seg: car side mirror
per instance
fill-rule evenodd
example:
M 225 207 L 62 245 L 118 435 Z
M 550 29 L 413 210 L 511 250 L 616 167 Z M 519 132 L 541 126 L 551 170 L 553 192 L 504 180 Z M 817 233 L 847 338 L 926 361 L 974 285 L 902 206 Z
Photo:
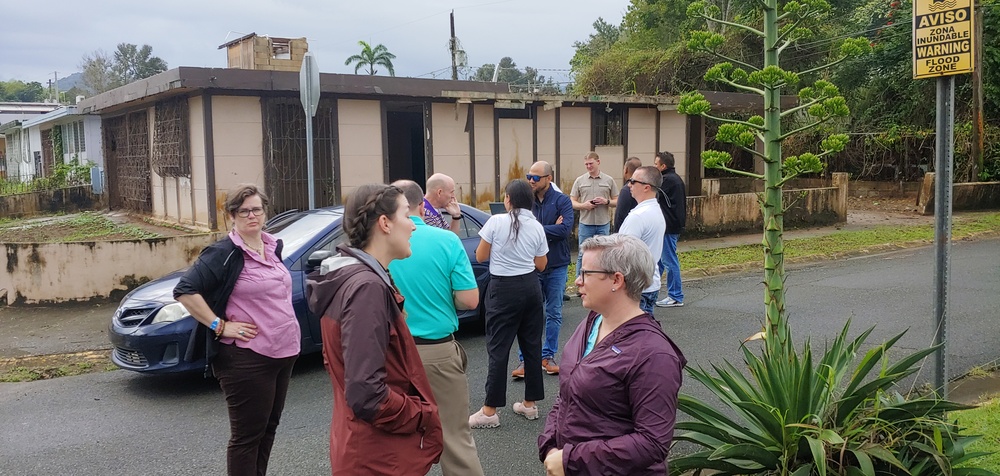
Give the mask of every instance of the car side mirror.
M 334 255 L 334 253 L 330 251 L 326 250 L 318 250 L 309 255 L 307 262 L 307 268 L 311 270 L 319 267 L 324 260 Z

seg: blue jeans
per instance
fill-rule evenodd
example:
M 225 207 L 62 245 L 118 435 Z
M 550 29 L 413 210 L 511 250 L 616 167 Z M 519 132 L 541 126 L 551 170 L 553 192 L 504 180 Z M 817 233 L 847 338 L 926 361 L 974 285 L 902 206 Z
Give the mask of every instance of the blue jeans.
M 565 292 L 568 273 L 568 265 L 550 269 L 539 274 L 539 280 L 543 294 L 545 317 L 545 328 L 541 355 L 542 359 L 553 359 L 557 353 L 562 319 L 563 296 Z M 523 357 L 519 351 L 518 358 L 523 361 Z
M 652 315 L 654 314 L 655 304 L 657 300 L 658 294 L 658 289 L 657 291 L 645 292 L 641 294 L 640 304 L 639 305 L 642 310 Z
M 602 225 L 588 225 L 580 223 L 578 230 L 578 236 L 579 240 L 578 243 L 582 245 L 585 240 L 593 236 L 604 235 L 608 235 L 610 232 L 610 223 Z M 579 271 L 582 265 L 582 252 L 578 248 L 578 259 L 576 264 L 577 276 L 579 276 Z
M 666 234 L 664 237 L 663 248 L 660 259 L 658 263 L 658 272 L 662 274 L 666 269 L 666 281 L 668 296 L 678 302 L 683 302 L 684 296 L 682 289 L 682 285 L 679 262 L 677 257 L 676 244 L 680 234 Z

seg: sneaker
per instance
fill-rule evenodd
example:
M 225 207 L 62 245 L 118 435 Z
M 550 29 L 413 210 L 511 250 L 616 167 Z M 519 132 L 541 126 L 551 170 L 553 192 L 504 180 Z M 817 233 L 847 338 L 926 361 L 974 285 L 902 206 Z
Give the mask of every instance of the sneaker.
M 470 428 L 496 428 L 500 426 L 500 423 L 498 413 L 491 416 L 486 416 L 481 408 L 479 411 L 469 417 L 469 424 Z M 537 408 L 536 410 L 536 419 L 537 417 Z
M 558 375 L 560 369 L 554 358 L 549 359 L 542 359 L 542 367 L 545 372 L 550 375 Z M 522 374 L 523 376 L 523 369 Z
M 523 379 L 525 375 L 523 362 L 521 362 L 518 366 L 518 367 L 513 370 L 511 374 L 512 378 L 517 379 Z
M 665 307 L 663 308 L 672 307 L 679 307 L 683 306 L 683 302 L 676 301 L 672 298 L 668 297 L 655 303 L 656 307 Z
M 524 416 L 527 420 L 535 420 L 539 418 L 539 411 L 537 405 L 531 407 L 527 407 L 521 402 L 515 402 L 513 405 L 513 409 L 514 413 Z

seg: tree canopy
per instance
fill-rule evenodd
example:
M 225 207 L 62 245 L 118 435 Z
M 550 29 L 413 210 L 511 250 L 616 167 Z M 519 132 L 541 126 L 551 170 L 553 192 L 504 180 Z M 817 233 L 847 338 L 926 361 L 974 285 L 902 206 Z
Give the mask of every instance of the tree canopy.
M 528 66 L 521 70 L 511 57 L 503 57 L 498 64 L 487 63 L 477 68 L 471 79 L 477 81 L 489 82 L 493 80 L 494 73 L 498 65 L 500 69 L 496 81 L 508 83 L 515 92 L 532 92 L 556 94 L 561 93 L 561 88 L 553 80 L 542 75 L 534 68 Z
M 803 78 L 805 86 L 821 78 L 841 85 L 843 96 L 854 114 L 846 120 L 846 128 L 853 133 L 845 153 L 831 159 L 831 170 L 852 172 L 856 178 L 900 180 L 914 180 L 930 169 L 933 144 L 935 83 L 931 80 L 913 80 L 911 70 L 912 0 L 829 0 L 827 19 L 800 33 L 809 34 L 783 52 L 780 67 L 804 72 L 836 56 L 844 40 L 853 37 L 867 38 L 873 53 L 840 62 L 819 76 Z M 698 30 L 714 36 L 712 50 L 736 66 L 743 63 L 760 67 L 763 41 L 734 24 L 759 24 L 762 18 L 757 8 L 760 0 L 708 0 L 701 3 L 713 11 L 712 19 L 700 27 L 686 14 L 690 0 L 632 0 L 620 24 L 614 25 L 598 18 L 586 40 L 575 42 L 576 52 L 570 63 L 575 76 L 572 92 L 580 94 L 618 94 L 679 95 L 692 90 L 707 89 L 737 92 L 737 87 L 705 81 L 704 74 L 715 62 L 708 52 L 691 46 Z M 970 150 L 972 87 L 970 75 L 956 76 L 956 179 L 1000 179 L 1000 44 L 994 40 L 1000 32 L 1000 0 L 982 0 L 983 40 L 983 73 L 986 147 L 985 173 L 968 165 Z M 791 151 L 817 141 L 820 136 L 807 134 L 788 142 Z M 779 5 L 810 5 L 807 0 L 781 0 Z
M 80 66 L 83 71 L 83 79 L 84 87 L 92 94 L 98 94 L 138 80 L 152 76 L 166 70 L 168 66 L 164 60 L 152 54 L 152 47 L 144 44 L 140 47 L 134 44 L 126 43 L 120 43 L 111 55 L 100 49 L 83 56 Z
M 8 81 L 0 81 L 0 101 L 23 102 L 42 102 L 46 97 L 46 89 L 38 82 L 26 82 L 18 80 L 12 80 Z
M 391 76 L 395 76 L 392 60 L 396 58 L 383 44 L 379 44 L 373 47 L 368 43 L 364 41 L 357 42 L 362 48 L 360 53 L 351 56 L 345 60 L 345 65 L 349 66 L 354 63 L 356 75 L 361 68 L 367 68 L 369 76 L 377 74 L 376 66 L 384 66 Z

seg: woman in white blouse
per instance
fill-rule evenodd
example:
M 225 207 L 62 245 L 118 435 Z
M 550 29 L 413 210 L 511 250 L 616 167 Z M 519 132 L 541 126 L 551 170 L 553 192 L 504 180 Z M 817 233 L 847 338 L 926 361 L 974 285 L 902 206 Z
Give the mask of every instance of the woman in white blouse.
M 476 251 L 476 259 L 481 262 L 489 260 L 490 279 L 484 302 L 485 307 L 488 360 L 488 371 L 484 406 L 469 418 L 471 428 L 495 428 L 500 426 L 497 409 L 506 406 L 506 385 L 511 346 L 516 337 L 524 358 L 525 370 L 525 400 L 513 403 L 512 411 L 532 421 L 540 416 L 535 402 L 544 398 L 541 361 L 541 342 L 545 323 L 542 293 L 537 273 L 545 269 L 548 246 L 543 227 L 532 214 L 531 209 L 533 197 L 530 185 L 524 180 L 513 180 L 506 185 L 504 202 L 507 213 L 492 216 L 480 231 L 481 241 Z

